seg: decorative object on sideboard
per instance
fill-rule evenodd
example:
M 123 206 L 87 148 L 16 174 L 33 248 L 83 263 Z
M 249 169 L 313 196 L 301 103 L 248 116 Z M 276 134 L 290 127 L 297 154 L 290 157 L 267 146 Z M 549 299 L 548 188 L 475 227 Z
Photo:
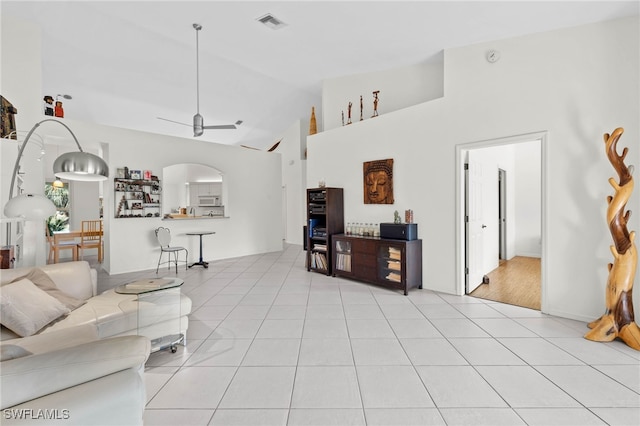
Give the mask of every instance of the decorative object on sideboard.
M 315 111 L 315 107 L 312 106 L 310 121 L 309 131 L 309 135 L 313 135 L 317 133 L 317 125 Z
M 605 315 L 587 325 L 591 330 L 584 337 L 590 340 L 604 342 L 611 341 L 618 337 L 633 349 L 640 351 L 640 329 L 634 319 L 632 291 L 637 264 L 637 250 L 635 244 L 635 231 L 629 232 L 627 226 L 631 211 L 625 209 L 634 187 L 633 172 L 633 165 L 626 166 L 624 161 L 629 149 L 625 147 L 621 156 L 617 152 L 617 142 L 625 130 L 617 127 L 612 134 L 605 133 L 604 138 L 606 153 L 609 160 L 618 174 L 619 183 L 613 177 L 609 178 L 610 185 L 614 188 L 615 194 L 607 197 L 608 206 L 607 211 L 607 220 L 614 243 L 610 248 L 614 258 L 613 263 L 608 264 L 609 274 L 606 287 L 605 301 L 606 307 Z
M 374 100 L 373 101 L 373 113 L 372 117 L 374 117 L 378 116 L 378 108 L 379 98 L 378 94 L 380 93 L 380 90 L 376 90 L 378 91 L 373 91 Z
M 365 162 L 363 164 L 363 174 L 364 182 L 363 186 L 364 200 L 364 204 L 394 204 L 393 185 L 393 159 L 380 160 Z
M 399 213 L 396 209 L 394 212 L 394 224 L 400 224 L 401 222 Z
M 413 210 L 409 209 L 407 210 L 405 210 L 405 223 L 409 224 L 413 223 Z
M 2 96 L 0 96 L 0 113 L 1 119 L 0 138 L 6 138 L 16 140 L 17 138 L 17 131 L 15 121 L 15 116 L 18 112 L 16 108 L 5 98 Z

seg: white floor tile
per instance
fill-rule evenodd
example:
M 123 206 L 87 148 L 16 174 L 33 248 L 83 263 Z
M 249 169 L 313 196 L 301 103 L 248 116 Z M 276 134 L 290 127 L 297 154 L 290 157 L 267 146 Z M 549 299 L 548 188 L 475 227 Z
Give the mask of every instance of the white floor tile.
M 300 319 L 280 320 L 272 320 L 266 319 L 262 324 L 256 335 L 256 338 L 300 338 L 302 335 L 304 320 Z
M 252 341 L 251 339 L 234 339 L 229 338 L 225 339 L 208 339 L 198 348 L 186 362 L 185 366 L 239 366 L 245 356 Z
M 413 365 L 468 365 L 468 363 L 464 358 L 448 340 L 441 338 L 430 338 L 428 339 L 400 339 L 401 344 Z
M 291 408 L 360 408 L 362 407 L 355 367 L 337 366 L 300 366 L 297 370 L 293 395 L 291 402 Z
M 303 338 L 344 338 L 348 337 L 346 321 L 344 320 L 328 319 L 306 319 L 304 325 Z
M 302 339 L 301 344 L 298 365 L 303 366 L 322 366 L 339 365 L 346 366 L 353 365 L 353 358 L 350 341 L 349 339 L 344 338 L 340 339 Z
M 219 408 L 289 408 L 295 373 L 295 367 L 243 367 L 239 368 L 219 404 Z
M 571 396 L 555 385 L 553 381 L 530 366 L 478 366 L 477 370 L 484 378 L 501 396 L 512 408 L 544 407 L 576 407 L 580 405 Z
M 510 318 L 478 318 L 473 321 L 486 332 L 492 336 L 497 338 L 502 337 L 537 337 L 537 335 L 525 327 Z
M 594 365 L 592 366 L 604 374 L 634 391 L 640 395 L 640 364 L 633 365 Z
M 439 330 L 442 335 L 448 338 L 465 337 L 489 337 L 489 335 L 485 332 L 470 319 L 462 318 L 460 319 L 454 318 L 452 319 L 431 319 L 432 324 Z
M 520 417 L 526 421 L 526 424 L 533 426 L 543 426 L 552 425 L 556 426 L 591 425 L 603 425 L 607 424 L 586 408 L 556 408 L 552 409 L 546 408 L 521 408 L 516 410 Z
M 472 365 L 525 365 L 525 362 L 516 355 L 494 339 L 482 338 L 468 338 L 462 339 L 455 338 L 448 340 L 466 360 Z
M 175 374 L 147 405 L 150 408 L 175 409 L 215 409 L 218 405 L 234 375 L 237 367 L 184 367 Z
M 365 338 L 395 338 L 395 335 L 386 319 L 348 319 L 346 321 L 350 338 L 354 339 Z
M 497 340 L 530 365 L 582 365 L 583 362 L 544 339 L 540 338 L 502 338 Z
M 344 319 L 345 317 L 343 308 L 341 304 L 325 305 L 310 305 L 306 308 L 306 319 Z
M 443 408 L 440 411 L 448 425 L 465 426 L 476 426 L 480 425 L 491 426 L 509 426 L 526 425 L 526 423 L 520 418 L 516 412 L 510 408 Z M 551 423 L 546 426 L 551 426 Z
M 629 426 L 635 426 L 640 424 L 640 411 L 636 408 L 616 407 L 614 408 L 591 408 L 590 410 L 610 425 Z
M 375 339 L 352 339 L 351 342 L 355 363 L 357 365 L 410 365 L 410 362 L 398 340 L 394 338 L 390 339 L 377 338 Z
M 488 407 L 495 408 L 508 406 L 505 402 L 479 374 L 473 367 L 467 366 L 417 366 L 417 370 L 435 403 L 439 407 Z
M 388 322 L 392 328 L 397 338 L 439 338 L 443 336 L 427 319 L 389 319 Z
M 348 304 L 343 305 L 345 316 L 348 319 L 383 319 L 385 318 L 380 308 L 377 304 Z
M 547 338 L 549 342 L 557 346 L 584 362 L 590 364 L 639 365 L 638 361 L 632 357 L 625 354 L 602 342 L 597 342 L 588 340 L 582 337 L 576 338 Z
M 212 421 L 208 425 L 217 426 L 287 426 L 288 409 L 217 409 L 213 415 Z M 173 425 L 183 424 L 178 422 Z
M 433 402 L 415 369 L 410 366 L 357 366 L 357 372 L 364 408 L 424 408 L 435 407 Z
M 273 338 L 269 339 L 254 339 L 242 362 L 242 366 L 296 366 L 298 363 L 298 359 L 300 344 L 300 339 L 280 339 Z
M 413 426 L 444 425 L 446 424 L 437 408 L 408 408 L 404 409 L 382 408 L 365 408 L 365 415 L 368 426 L 385 426 L 394 425 Z
M 289 420 L 286 426 L 366 426 L 363 410 L 359 409 L 297 409 L 295 408 L 290 410 Z
M 257 333 L 264 320 L 250 319 L 227 319 L 220 323 L 220 325 L 215 329 L 210 338 L 253 338 Z
M 149 409 L 145 411 L 143 421 L 145 426 L 173 426 L 177 425 L 186 426 L 197 426 L 208 425 L 214 413 L 214 410 L 176 410 L 154 409 Z
M 555 384 L 559 386 L 574 398 L 587 407 L 635 407 L 640 408 L 640 395 L 619 383 L 602 373 L 589 366 L 543 366 L 537 368 L 542 374 Z

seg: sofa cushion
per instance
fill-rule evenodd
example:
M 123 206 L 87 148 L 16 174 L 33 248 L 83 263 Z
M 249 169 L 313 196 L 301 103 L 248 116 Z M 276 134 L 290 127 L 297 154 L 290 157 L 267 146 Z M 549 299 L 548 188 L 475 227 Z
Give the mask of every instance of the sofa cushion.
M 21 280 L 2 286 L 0 293 L 0 321 L 3 325 L 22 337 L 34 334 L 48 324 L 64 315 L 68 314 L 71 311 L 59 301 L 34 285 L 29 279 L 22 279 Z
M 45 272 L 39 268 L 32 268 L 27 274 L 12 281 L 15 282 L 25 278 L 29 280 L 39 288 L 58 300 L 72 311 L 83 305 L 86 301 L 75 298 L 58 289 L 55 284 Z

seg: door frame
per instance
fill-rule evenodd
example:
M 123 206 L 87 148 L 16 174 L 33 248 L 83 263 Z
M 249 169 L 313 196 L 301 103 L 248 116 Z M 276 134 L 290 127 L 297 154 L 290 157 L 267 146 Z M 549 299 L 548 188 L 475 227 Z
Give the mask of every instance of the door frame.
M 458 295 L 465 295 L 466 234 L 465 213 L 465 193 L 466 189 L 465 176 L 465 163 L 468 151 L 476 149 L 528 142 L 539 140 L 541 149 L 541 237 L 542 241 L 541 248 L 541 312 L 547 313 L 547 258 L 549 238 L 547 226 L 548 208 L 548 201 L 547 156 L 547 146 L 549 137 L 547 130 L 530 133 L 459 144 L 455 146 L 456 152 L 455 164 L 456 172 L 456 218 L 456 287 Z
M 498 173 L 498 194 L 499 206 L 498 210 L 499 214 L 499 222 L 498 226 L 499 232 L 499 259 L 503 260 L 507 259 L 507 207 L 506 209 L 507 203 L 507 171 L 499 168 Z

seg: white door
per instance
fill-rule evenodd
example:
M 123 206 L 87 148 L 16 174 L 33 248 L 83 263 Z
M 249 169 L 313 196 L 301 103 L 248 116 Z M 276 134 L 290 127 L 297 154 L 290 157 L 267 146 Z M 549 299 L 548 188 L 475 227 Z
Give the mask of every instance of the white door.
M 466 230 L 466 268 L 465 291 L 467 295 L 478 287 L 482 283 L 483 275 L 483 249 L 484 241 L 483 234 L 485 226 L 483 222 L 483 208 L 482 204 L 483 184 L 483 172 L 482 163 L 474 160 L 474 153 L 472 149 L 468 153 L 468 160 L 466 174 L 465 197 L 465 202 L 466 210 L 465 214 Z

